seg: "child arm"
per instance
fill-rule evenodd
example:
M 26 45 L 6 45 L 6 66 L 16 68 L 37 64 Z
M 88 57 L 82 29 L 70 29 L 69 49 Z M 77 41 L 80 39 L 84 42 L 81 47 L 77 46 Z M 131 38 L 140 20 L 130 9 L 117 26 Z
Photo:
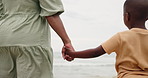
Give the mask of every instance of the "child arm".
M 100 46 L 92 49 L 82 50 L 84 51 L 79 51 L 75 52 L 68 48 L 67 47 L 66 54 L 69 55 L 70 57 L 77 58 L 92 58 L 100 56 L 106 53 L 101 45 Z

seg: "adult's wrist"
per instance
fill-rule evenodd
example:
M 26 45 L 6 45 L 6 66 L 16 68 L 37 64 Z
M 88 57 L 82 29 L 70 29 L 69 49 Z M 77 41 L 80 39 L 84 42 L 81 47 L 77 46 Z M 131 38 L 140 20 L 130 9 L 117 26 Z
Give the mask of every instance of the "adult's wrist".
M 71 41 L 69 40 L 65 41 L 63 41 L 64 46 L 71 45 Z

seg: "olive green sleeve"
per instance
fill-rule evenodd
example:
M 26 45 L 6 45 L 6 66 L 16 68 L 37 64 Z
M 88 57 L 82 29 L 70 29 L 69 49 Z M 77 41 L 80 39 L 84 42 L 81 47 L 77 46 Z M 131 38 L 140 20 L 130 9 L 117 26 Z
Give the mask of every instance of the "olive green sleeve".
M 50 16 L 55 14 L 57 13 L 61 14 L 60 13 L 64 12 L 63 4 L 62 4 L 61 0 L 39 0 L 39 3 L 41 8 L 40 15 L 43 16 Z

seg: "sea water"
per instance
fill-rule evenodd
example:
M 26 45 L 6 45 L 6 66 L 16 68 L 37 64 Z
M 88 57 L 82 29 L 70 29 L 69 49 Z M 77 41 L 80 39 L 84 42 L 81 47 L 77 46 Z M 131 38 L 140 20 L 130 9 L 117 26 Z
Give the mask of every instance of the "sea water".
M 61 16 L 64 26 L 70 38 L 75 49 L 75 50 L 79 50 L 89 48 L 96 47 L 100 45 L 100 44 L 108 39 L 118 32 L 122 31 L 127 30 L 126 26 L 124 25 L 123 18 L 123 4 L 125 0 L 60 0 L 63 2 L 65 11 Z M 62 59 L 61 52 L 61 48 L 63 44 L 60 38 L 56 35 L 55 36 L 55 32 L 52 32 L 52 45 L 54 52 L 54 66 L 53 64 L 54 69 L 53 70 L 55 78 L 112 78 L 117 75 L 115 68 L 115 58 L 116 56 L 114 52 L 110 55 L 106 54 L 100 57 L 89 59 L 75 59 L 75 60 L 71 62 L 67 62 L 67 61 Z M 148 26 L 148 23 L 145 25 Z
M 116 76 L 115 65 L 115 55 L 114 53 L 109 56 L 107 55 L 106 54 L 100 57 L 89 59 L 75 59 L 71 62 L 69 62 L 65 60 L 64 61 L 61 55 L 61 54 L 56 52 L 55 54 L 54 52 L 54 74 L 55 78 L 107 78 L 105 77 L 110 78 L 114 78 L 112 77 Z

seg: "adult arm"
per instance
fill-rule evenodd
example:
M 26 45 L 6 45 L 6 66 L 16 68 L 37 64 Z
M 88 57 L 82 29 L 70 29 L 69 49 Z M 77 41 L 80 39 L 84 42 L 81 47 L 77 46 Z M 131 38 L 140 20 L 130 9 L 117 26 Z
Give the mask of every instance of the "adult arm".
M 57 14 L 50 16 L 46 16 L 48 22 L 52 28 L 59 36 L 62 40 L 64 44 L 68 44 L 71 43 L 71 42 L 66 32 L 63 24 L 58 14 Z
M 71 43 L 71 41 L 67 34 L 61 19 L 59 15 L 60 14 L 56 14 L 51 16 L 46 16 L 46 18 L 48 22 L 52 28 L 58 35 L 61 39 L 64 45 L 64 46 L 68 47 L 74 51 L 73 47 Z M 65 48 L 63 46 L 62 51 L 63 57 L 65 57 L 64 50 L 65 52 Z M 71 58 L 71 60 L 72 60 L 72 59 Z

